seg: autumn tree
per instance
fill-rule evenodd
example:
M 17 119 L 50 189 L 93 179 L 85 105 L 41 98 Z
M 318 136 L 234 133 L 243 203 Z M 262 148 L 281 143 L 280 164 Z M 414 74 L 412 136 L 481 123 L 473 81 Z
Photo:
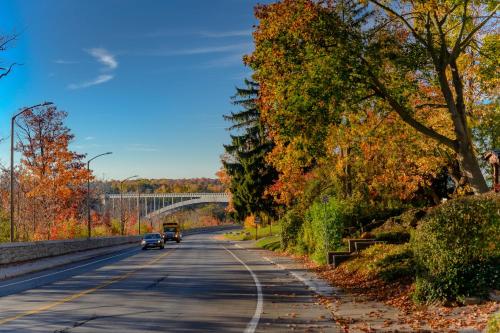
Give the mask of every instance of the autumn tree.
M 267 187 L 271 185 L 277 177 L 275 169 L 266 162 L 266 155 L 272 148 L 272 144 L 267 135 L 266 129 L 263 125 L 260 118 L 260 111 L 257 105 L 257 101 L 259 90 L 259 85 L 253 81 L 245 80 L 245 87 L 236 89 L 236 94 L 233 98 L 233 104 L 242 108 L 223 117 L 232 124 L 228 129 L 236 133 L 231 135 L 231 143 L 224 146 L 226 153 L 222 161 L 225 170 L 230 179 L 229 189 L 231 196 L 233 215 L 239 221 L 252 214 L 260 214 L 273 215 L 273 198 L 265 192 Z
M 67 113 L 58 109 L 52 105 L 36 107 L 23 113 L 17 123 L 19 128 L 17 150 L 22 153 L 19 181 L 26 189 L 26 197 L 30 199 L 34 207 L 32 211 L 34 224 L 33 229 L 49 238 L 53 237 L 61 227 L 61 223 L 69 221 L 76 221 L 84 202 L 85 189 L 84 184 L 91 176 L 88 172 L 83 161 L 84 156 L 69 149 L 69 145 L 74 136 L 64 123 Z
M 385 105 L 376 111 L 382 114 L 388 109 L 398 115 L 406 125 L 452 151 L 463 176 L 476 193 L 486 192 L 487 186 L 479 166 L 473 133 L 475 124 L 479 123 L 485 104 L 494 99 L 486 94 L 478 96 L 470 92 L 478 78 L 470 68 L 476 63 L 467 60 L 472 57 L 479 61 L 483 43 L 496 19 L 497 5 L 492 1 L 340 1 L 286 0 L 256 7 L 256 13 L 259 23 L 254 34 L 256 49 L 245 61 L 255 70 L 255 77 L 261 84 L 261 102 L 264 116 L 279 144 L 285 148 L 292 144 L 302 151 L 309 152 L 320 146 L 327 124 L 338 124 L 346 119 L 343 115 L 362 109 L 366 103 L 381 101 Z M 421 114 L 421 110 L 431 112 L 435 118 L 446 115 L 445 123 L 450 125 L 442 131 L 432 126 Z M 297 160 L 307 167 L 315 153 L 309 153 Z

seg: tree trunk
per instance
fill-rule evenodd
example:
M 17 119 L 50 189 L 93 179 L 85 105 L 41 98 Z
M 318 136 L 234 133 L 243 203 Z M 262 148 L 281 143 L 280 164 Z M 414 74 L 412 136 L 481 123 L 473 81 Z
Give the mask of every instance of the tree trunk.
M 486 193 L 488 189 L 485 179 L 480 169 L 479 164 L 474 152 L 472 140 L 468 127 L 464 103 L 462 82 L 458 73 L 458 68 L 454 62 L 451 63 L 452 74 L 456 96 L 456 102 L 451 90 L 446 73 L 446 66 L 441 62 L 436 65 L 441 91 L 448 107 L 453 124 L 457 145 L 455 149 L 462 174 L 466 177 L 475 194 Z
M 459 163 L 463 174 L 467 177 L 469 184 L 472 188 L 475 194 L 486 193 L 489 189 L 483 175 L 476 157 L 473 151 L 470 147 L 463 147 L 462 143 L 460 143 L 457 154 Z

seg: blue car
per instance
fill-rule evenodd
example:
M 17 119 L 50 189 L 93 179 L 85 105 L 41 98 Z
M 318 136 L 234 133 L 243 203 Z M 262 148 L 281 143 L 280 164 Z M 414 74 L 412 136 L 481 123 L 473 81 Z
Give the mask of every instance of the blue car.
M 141 244 L 142 250 L 145 250 L 149 248 L 157 248 L 164 249 L 164 241 L 160 233 L 149 233 L 144 235 L 143 239 L 141 240 Z

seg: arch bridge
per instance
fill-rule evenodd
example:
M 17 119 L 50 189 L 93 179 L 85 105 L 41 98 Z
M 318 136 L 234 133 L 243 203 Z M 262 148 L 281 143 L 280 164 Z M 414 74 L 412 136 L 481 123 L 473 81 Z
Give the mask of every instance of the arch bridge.
M 129 214 L 133 211 L 142 218 L 148 219 L 157 218 L 168 215 L 186 206 L 208 203 L 229 203 L 229 197 L 227 193 L 138 193 L 125 193 L 121 194 L 106 194 L 102 197 L 104 209 L 110 209 L 112 215 L 117 216 L 116 213 L 121 214 L 124 210 Z

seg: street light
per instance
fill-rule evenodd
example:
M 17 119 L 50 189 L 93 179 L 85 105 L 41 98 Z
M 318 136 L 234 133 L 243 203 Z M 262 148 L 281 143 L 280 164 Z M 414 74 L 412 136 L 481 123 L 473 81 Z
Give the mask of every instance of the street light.
M 15 119 L 20 115 L 28 111 L 38 107 L 45 106 L 53 105 L 53 102 L 45 102 L 40 104 L 35 105 L 25 108 L 13 116 L 12 115 L 11 122 L 10 159 L 10 242 L 14 242 L 14 135 Z
M 141 194 L 140 189 L 140 184 L 138 184 L 137 187 L 138 196 L 137 199 L 137 209 L 138 231 L 139 235 L 141 235 L 141 213 L 140 198 Z
M 87 161 L 88 178 L 87 183 L 87 215 L 88 235 L 88 239 L 92 238 L 91 237 L 91 221 L 90 200 L 90 162 L 101 156 L 108 155 L 112 154 L 112 152 L 105 152 L 107 153 L 100 154 L 96 156 L 95 156 Z
M 124 235 L 124 228 L 125 226 L 123 216 L 123 194 L 122 187 L 124 182 L 133 178 L 139 177 L 137 176 L 139 175 L 134 175 L 120 181 L 120 211 L 121 229 L 121 234 Z

